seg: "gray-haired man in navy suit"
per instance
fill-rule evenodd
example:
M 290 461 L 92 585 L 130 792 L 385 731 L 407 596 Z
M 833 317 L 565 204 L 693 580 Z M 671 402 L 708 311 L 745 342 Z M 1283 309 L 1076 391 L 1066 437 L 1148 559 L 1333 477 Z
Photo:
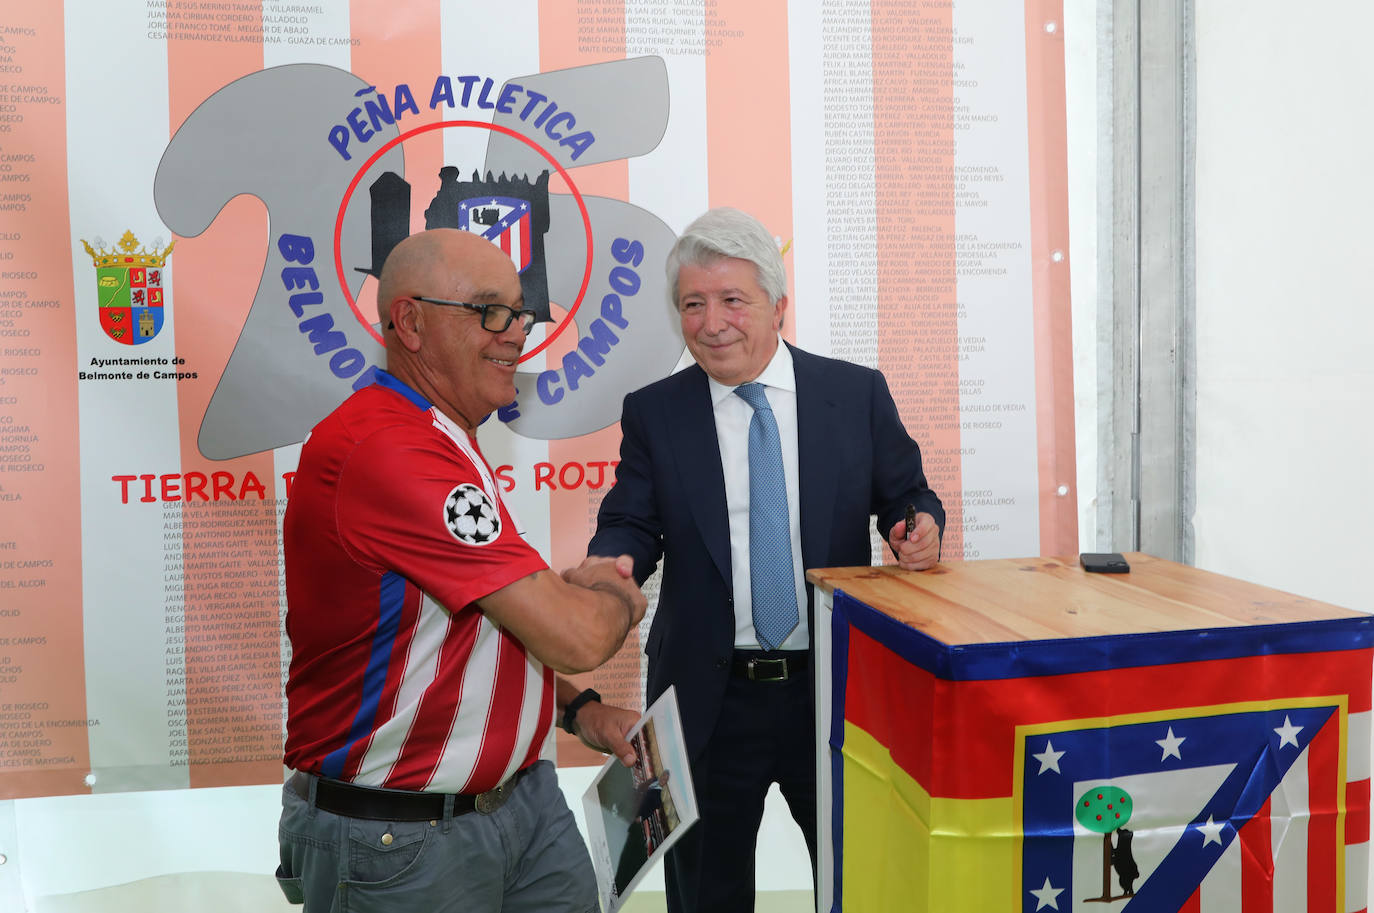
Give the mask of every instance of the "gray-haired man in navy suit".
M 591 556 L 633 555 L 641 584 L 663 559 L 661 594 L 647 643 L 649 702 L 675 684 L 702 820 L 668 853 L 668 908 L 675 913 L 753 910 L 755 845 L 767 790 L 776 781 L 805 837 L 815 868 L 816 818 L 811 589 L 803 582 L 805 568 L 870 564 L 870 521 L 874 516 L 902 568 L 924 570 L 937 564 L 945 512 L 924 476 L 919 448 L 905 430 L 883 376 L 874 370 L 804 352 L 779 340 L 787 301 L 785 268 L 774 238 L 756 219 L 736 209 L 713 209 L 690 224 L 668 255 L 667 270 L 683 333 L 696 365 L 625 397 L 616 485 L 606 494 L 588 551 Z M 574 724 L 584 739 L 623 754 L 621 734 L 635 716 L 588 701 Z M 918 511 L 909 535 L 904 518 L 908 503 Z

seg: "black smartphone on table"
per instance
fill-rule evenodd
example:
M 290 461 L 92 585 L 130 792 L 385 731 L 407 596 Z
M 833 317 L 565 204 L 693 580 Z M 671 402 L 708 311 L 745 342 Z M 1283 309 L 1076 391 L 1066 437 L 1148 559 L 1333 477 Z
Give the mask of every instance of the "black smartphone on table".
M 1129 565 L 1121 553 L 1080 553 L 1080 562 L 1086 572 L 1109 573 L 1126 573 L 1130 570 Z

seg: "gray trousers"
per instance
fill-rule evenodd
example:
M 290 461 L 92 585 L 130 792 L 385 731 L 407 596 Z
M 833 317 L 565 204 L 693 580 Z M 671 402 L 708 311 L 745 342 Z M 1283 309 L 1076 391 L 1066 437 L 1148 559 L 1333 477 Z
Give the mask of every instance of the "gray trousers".
M 279 826 L 280 864 L 276 877 L 289 902 L 305 904 L 305 913 L 379 913 L 461 911 L 468 913 L 514 913 L 552 911 L 595 913 L 598 909 L 597 890 L 589 855 L 558 784 L 553 764 L 540 760 L 516 785 L 504 805 L 490 816 L 475 811 L 432 821 L 394 822 L 348 818 L 317 809 L 288 786 L 283 789 L 283 810 Z

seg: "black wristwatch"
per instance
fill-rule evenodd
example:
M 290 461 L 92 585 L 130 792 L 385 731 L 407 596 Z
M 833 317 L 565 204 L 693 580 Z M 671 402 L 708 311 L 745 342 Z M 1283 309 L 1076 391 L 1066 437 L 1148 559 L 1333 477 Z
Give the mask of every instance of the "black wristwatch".
M 573 727 L 575 716 L 582 706 L 591 701 L 601 702 L 601 695 L 593 689 L 586 689 L 573 698 L 565 707 L 562 723 L 562 728 L 570 734 L 575 734 Z

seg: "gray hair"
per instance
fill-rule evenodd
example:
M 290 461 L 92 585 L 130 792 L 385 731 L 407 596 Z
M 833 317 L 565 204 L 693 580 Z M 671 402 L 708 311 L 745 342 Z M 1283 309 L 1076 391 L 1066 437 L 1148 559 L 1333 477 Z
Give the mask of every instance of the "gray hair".
M 721 258 L 734 258 L 749 261 L 755 265 L 759 285 L 768 296 L 771 305 L 787 294 L 787 278 L 779 248 L 771 233 L 754 217 L 738 209 L 723 207 L 711 209 L 689 224 L 670 250 L 666 260 L 665 269 L 674 305 L 678 298 L 678 277 L 682 264 L 703 266 Z

